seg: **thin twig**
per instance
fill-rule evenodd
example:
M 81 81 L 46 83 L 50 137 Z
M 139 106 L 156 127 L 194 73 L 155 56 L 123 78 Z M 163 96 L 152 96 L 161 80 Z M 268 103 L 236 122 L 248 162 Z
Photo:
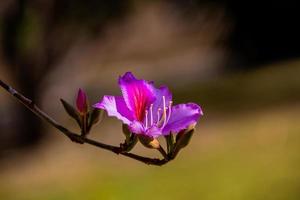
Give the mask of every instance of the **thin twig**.
M 145 164 L 154 165 L 160 166 L 166 164 L 168 161 L 167 156 L 164 150 L 163 149 L 159 150 L 162 154 L 164 157 L 164 159 L 150 158 L 142 156 L 137 155 L 132 153 L 124 152 L 123 153 L 122 148 L 119 147 L 106 144 L 81 136 L 77 134 L 72 132 L 60 124 L 48 115 L 43 111 L 30 99 L 24 96 L 13 88 L 7 84 L 0 80 L 0 86 L 5 89 L 8 93 L 14 97 L 36 115 L 40 118 L 44 120 L 53 126 L 70 139 L 74 142 L 82 144 L 86 143 L 96 147 L 104 149 L 136 160 L 145 163 Z

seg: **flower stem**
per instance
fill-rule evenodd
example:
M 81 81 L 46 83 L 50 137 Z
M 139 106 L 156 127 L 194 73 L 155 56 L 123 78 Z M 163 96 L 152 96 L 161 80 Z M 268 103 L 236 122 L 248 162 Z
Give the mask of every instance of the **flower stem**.
M 87 129 L 87 117 L 86 113 L 85 113 L 81 115 L 82 127 L 81 126 L 82 131 L 81 135 L 84 137 L 88 134 Z
M 158 151 L 161 153 L 165 160 L 169 160 L 167 153 L 165 151 L 161 145 L 159 145 Z
M 161 148 L 160 152 L 161 152 L 165 159 L 150 158 L 126 152 L 122 152 L 122 149 L 119 147 L 106 144 L 81 136 L 77 134 L 72 132 L 63 126 L 61 125 L 55 120 L 48 115 L 43 111 L 30 99 L 24 96 L 9 85 L 4 82 L 0 79 L 0 86 L 6 90 L 10 95 L 14 97 L 21 103 L 35 114 L 35 115 L 44 120 L 57 129 L 63 134 L 68 137 L 71 141 L 82 144 L 86 143 L 90 145 L 110 151 L 133 159 L 144 163 L 149 165 L 153 165 L 160 166 L 165 164 L 168 162 L 165 151 Z

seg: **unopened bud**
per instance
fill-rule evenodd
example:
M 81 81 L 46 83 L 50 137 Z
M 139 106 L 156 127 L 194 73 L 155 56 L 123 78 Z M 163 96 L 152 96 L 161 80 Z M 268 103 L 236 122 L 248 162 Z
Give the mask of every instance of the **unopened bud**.
M 139 140 L 145 147 L 155 149 L 159 149 L 160 147 L 159 141 L 157 139 L 147 136 L 143 135 L 139 134 L 141 135 L 138 135 L 138 138 Z
M 182 148 L 186 147 L 189 143 L 191 139 L 194 132 L 194 128 L 190 129 L 189 128 L 184 130 L 183 130 L 178 133 L 176 137 L 176 141 L 175 146 L 172 153 L 171 152 L 171 157 L 174 159 Z
M 76 101 L 76 106 L 78 111 L 82 114 L 83 114 L 87 113 L 88 109 L 88 102 L 87 97 L 85 93 L 82 89 L 79 89 Z

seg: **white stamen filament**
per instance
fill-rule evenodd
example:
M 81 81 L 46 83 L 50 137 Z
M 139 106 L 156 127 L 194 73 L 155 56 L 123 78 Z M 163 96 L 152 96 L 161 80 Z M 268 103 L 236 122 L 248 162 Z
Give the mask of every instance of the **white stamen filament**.
M 152 127 L 154 123 L 157 127 L 164 127 L 167 123 L 169 120 L 171 116 L 172 108 L 172 103 L 174 102 L 170 101 L 167 103 L 169 103 L 167 107 L 166 105 L 166 101 L 165 96 L 162 96 L 163 104 L 163 108 L 158 108 L 157 111 L 157 118 L 155 122 L 153 118 L 153 104 L 150 105 L 149 109 L 145 111 L 145 128 L 147 129 L 149 124 L 149 128 L 150 127 Z M 150 123 L 149 123 L 148 114 L 150 111 Z M 161 112 L 162 109 L 162 114 Z
M 156 124 L 158 124 L 160 120 L 160 112 L 161 110 L 162 109 L 158 108 L 157 115 L 157 120 Z
M 172 103 L 174 102 L 170 101 L 169 102 L 168 111 L 169 109 L 168 114 L 168 116 L 166 121 L 169 121 L 171 114 L 172 109 L 171 111 Z
M 166 116 L 167 118 L 166 113 L 167 108 L 166 105 L 165 96 L 163 96 L 163 128 L 165 126 L 166 122 Z
M 145 114 L 145 127 L 147 130 L 148 126 L 148 111 L 146 109 Z
M 152 107 L 153 109 L 153 104 L 151 104 L 150 107 L 150 124 L 152 127 L 153 123 L 153 111 Z

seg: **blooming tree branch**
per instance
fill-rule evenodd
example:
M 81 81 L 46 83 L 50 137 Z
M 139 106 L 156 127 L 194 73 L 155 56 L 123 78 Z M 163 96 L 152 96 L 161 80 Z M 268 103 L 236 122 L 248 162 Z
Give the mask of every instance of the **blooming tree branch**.
M 43 111 L 30 99 L 26 97 L 7 84 L 0 80 L 0 86 L 2 87 L 36 115 L 53 126 L 72 141 L 81 144 L 89 144 L 136 160 L 147 164 L 160 166 L 165 164 L 174 159 L 178 154 L 180 150 L 188 145 L 194 131 L 195 126 L 198 120 L 203 114 L 202 110 L 199 105 L 192 103 L 179 104 L 173 106 L 172 94 L 166 86 L 155 88 L 153 81 L 139 80 L 130 72 L 126 72 L 123 76 L 120 76 L 118 82 L 123 96 L 115 96 L 105 95 L 99 103 L 94 104 L 91 110 L 87 96 L 83 90 L 79 89 L 75 107 L 66 102 L 65 100 L 61 99 L 62 104 L 69 116 L 76 120 L 81 130 L 80 134 L 72 132 L 57 122 Z M 124 142 L 117 146 L 106 144 L 87 138 L 88 135 L 93 125 L 100 121 L 101 115 L 103 110 L 107 112 L 108 116 L 115 117 L 123 122 L 122 130 L 125 136 Z M 133 149 L 137 142 L 139 142 L 146 147 L 152 149 L 159 151 L 163 158 L 162 159 L 145 157 L 129 152 Z M 158 137 L 164 137 L 166 141 L 167 151 L 160 144 Z
M 114 146 L 106 144 L 90 139 L 74 133 L 58 123 L 57 121 L 52 118 L 43 111 L 30 99 L 26 97 L 17 91 L 12 87 L 1 80 L 0 81 L 0 86 L 5 89 L 8 93 L 14 97 L 21 103 L 34 113 L 35 115 L 44 120 L 57 129 L 63 134 L 68 137 L 71 141 L 81 144 L 87 143 L 87 144 L 100 148 L 110 151 L 114 153 L 119 154 L 150 165 L 155 165 L 160 166 L 165 164 L 170 160 L 164 159 L 150 158 L 137 155 L 132 153 L 124 152 L 123 151 L 121 147 Z

